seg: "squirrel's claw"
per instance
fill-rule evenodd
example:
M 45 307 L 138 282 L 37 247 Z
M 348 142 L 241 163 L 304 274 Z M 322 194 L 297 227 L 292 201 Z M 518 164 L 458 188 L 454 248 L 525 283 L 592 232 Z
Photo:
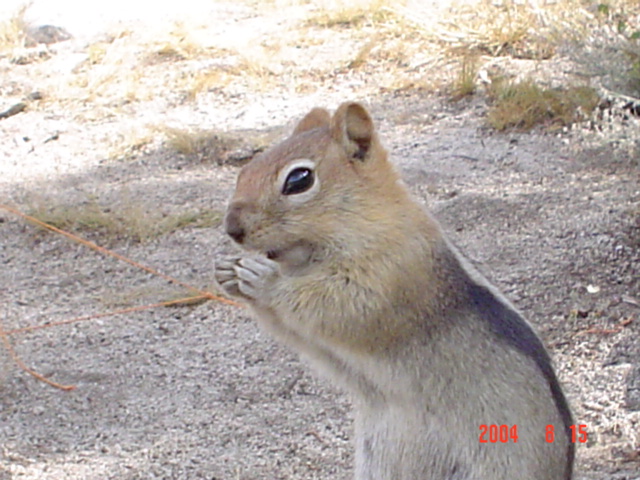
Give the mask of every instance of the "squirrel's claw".
M 223 290 L 230 296 L 243 298 L 247 300 L 260 301 L 269 292 L 272 282 L 276 279 L 279 272 L 279 268 L 277 263 L 262 256 L 255 256 L 251 257 L 230 257 L 222 259 L 216 263 L 215 270 L 215 279 Z

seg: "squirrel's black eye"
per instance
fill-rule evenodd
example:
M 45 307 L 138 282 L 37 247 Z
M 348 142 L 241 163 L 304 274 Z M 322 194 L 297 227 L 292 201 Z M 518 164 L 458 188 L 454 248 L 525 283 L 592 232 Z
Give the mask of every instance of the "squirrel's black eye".
M 297 194 L 307 191 L 314 183 L 314 173 L 311 169 L 304 167 L 300 167 L 292 170 L 287 177 L 282 188 L 282 194 L 287 195 Z

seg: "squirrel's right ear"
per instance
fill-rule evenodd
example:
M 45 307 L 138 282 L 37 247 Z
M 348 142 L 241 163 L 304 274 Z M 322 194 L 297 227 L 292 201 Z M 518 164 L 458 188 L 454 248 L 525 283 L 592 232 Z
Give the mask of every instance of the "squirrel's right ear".
M 334 139 L 342 145 L 352 158 L 363 160 L 367 157 L 373 143 L 375 134 L 375 129 L 371 118 L 368 112 L 361 104 L 353 102 L 342 103 L 331 120 L 331 133 Z
M 327 110 L 320 108 L 314 108 L 299 122 L 294 130 L 293 135 L 294 135 L 317 128 L 324 127 L 328 127 L 330 123 L 331 118 L 329 113 Z

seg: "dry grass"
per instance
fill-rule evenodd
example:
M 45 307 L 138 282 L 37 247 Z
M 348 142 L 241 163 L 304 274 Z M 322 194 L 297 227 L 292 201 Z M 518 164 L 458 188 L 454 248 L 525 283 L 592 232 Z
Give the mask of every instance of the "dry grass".
M 114 35 L 111 42 L 102 41 L 88 47 L 88 62 L 67 80 L 69 91 L 59 91 L 57 97 L 78 101 L 112 105 L 114 101 L 141 102 L 163 97 L 167 91 L 193 102 L 205 93 L 222 94 L 232 83 L 257 91 L 285 90 L 293 84 L 296 91 L 307 92 L 319 87 L 318 78 L 326 78 L 341 68 L 366 70 L 369 83 L 386 88 L 419 88 L 447 80 L 428 70 L 434 64 L 433 55 L 446 59 L 455 46 L 463 56 L 474 57 L 479 53 L 541 59 L 553 55 L 556 40 L 565 35 L 579 35 L 585 28 L 585 20 L 589 14 L 578 0 L 558 0 L 533 7 L 530 2 L 480 0 L 429 6 L 422 3 L 397 0 L 327 0 L 311 3 L 304 0 L 274 3 L 270 9 L 289 21 L 281 32 L 251 33 L 237 44 L 216 36 L 196 27 L 176 22 L 151 38 L 138 32 L 121 32 Z M 307 59 L 313 59 L 316 50 L 330 48 L 342 39 L 352 47 L 347 57 L 335 62 L 321 62 L 318 68 L 309 69 Z M 469 95 L 472 85 L 461 80 L 469 73 L 464 71 L 468 65 L 463 62 L 460 80 L 454 88 L 454 97 Z M 637 52 L 631 52 L 633 67 L 630 72 L 633 81 L 640 84 L 640 64 L 637 60 Z M 309 53 L 292 60 L 287 53 L 292 48 Z M 337 32 L 332 36 L 317 35 L 318 30 Z M 16 14 L 13 24 L 20 25 L 21 14 Z M 269 6 L 255 4 L 264 11 Z
M 568 35 L 581 35 L 585 30 L 585 22 L 589 15 L 579 0 L 561 0 L 535 8 L 530 2 L 477 0 L 450 9 L 440 18 L 435 21 L 430 11 L 405 11 L 405 17 L 423 29 L 427 35 L 450 47 L 483 53 L 495 56 L 509 55 L 518 58 L 545 59 L 553 55 L 556 41 Z
M 106 245 L 111 245 L 122 241 L 136 243 L 144 243 L 186 227 L 207 228 L 216 226 L 222 218 L 222 212 L 206 209 L 167 214 L 161 212 L 153 205 L 144 205 L 128 200 L 116 207 L 106 206 L 100 203 L 94 198 L 90 198 L 80 205 L 74 204 L 59 203 L 51 199 L 39 199 L 33 202 L 27 213 L 39 220 L 66 231 L 85 235 Z
M 395 15 L 395 9 L 399 6 L 403 5 L 407 2 L 388 0 L 359 0 L 353 1 L 339 0 L 325 1 L 315 3 L 316 9 L 308 18 L 305 25 L 326 28 L 354 28 L 361 27 L 367 24 L 378 24 L 386 21 Z
M 434 9 L 421 3 L 396 0 L 338 0 L 310 3 L 303 0 L 293 0 L 272 6 L 271 15 L 280 15 L 288 21 L 281 31 L 250 32 L 248 37 L 238 37 L 238 43 L 215 35 L 212 27 L 206 30 L 176 22 L 152 37 L 136 31 L 114 33 L 111 41 L 101 41 L 88 47 L 88 61 L 77 67 L 73 75 L 59 81 L 51 97 L 108 107 L 104 115 L 121 114 L 113 108 L 119 104 L 163 100 L 170 102 L 198 101 L 201 96 L 226 95 L 229 88 L 246 89 L 259 92 L 293 90 L 300 93 L 312 92 L 327 85 L 338 70 L 361 70 L 367 74 L 366 82 L 373 89 L 441 88 L 443 82 L 451 81 L 438 70 L 438 60 L 450 57 L 452 46 L 459 49 L 457 54 L 470 59 L 482 54 L 545 58 L 553 53 L 553 46 L 546 39 L 562 31 L 577 31 L 584 14 L 577 0 L 560 0 L 555 4 L 535 9 L 527 2 L 519 4 L 509 0 L 498 6 L 488 0 L 479 0 L 467 6 Z M 452 89 L 453 98 L 459 98 L 473 93 L 472 71 L 481 66 L 463 59 L 460 72 Z M 334 58 L 313 62 L 318 51 L 336 51 Z
M 348 68 L 353 69 L 357 69 L 365 64 L 373 49 L 380 44 L 380 40 L 376 34 L 374 37 L 363 44 L 359 49 L 354 59 L 348 64 Z
M 215 89 L 223 88 L 228 85 L 232 81 L 233 75 L 223 68 L 213 68 L 203 72 L 197 72 L 193 77 L 189 85 L 186 89 L 187 93 L 187 98 L 192 101 L 196 101 L 199 94 L 208 92 Z
M 168 62 L 169 63 L 187 60 L 193 58 L 199 54 L 200 52 L 196 45 L 188 43 L 183 39 L 175 41 L 173 39 L 163 44 L 151 46 L 150 50 L 147 54 L 144 61 L 145 64 L 152 65 Z
M 195 156 L 199 157 L 202 161 L 219 161 L 224 151 L 232 148 L 238 144 L 238 139 L 231 135 L 214 129 L 206 130 L 195 130 L 175 128 L 166 126 L 156 127 L 156 130 L 165 135 L 169 147 L 182 155 Z
M 277 86 L 282 81 L 279 77 L 284 70 L 283 60 L 279 54 L 280 45 L 271 45 L 267 47 L 259 45 L 252 45 L 251 47 L 234 50 L 228 50 L 220 49 L 217 54 L 220 58 L 224 59 L 225 63 L 212 66 L 203 71 L 197 71 L 190 75 L 182 87 L 186 93 L 186 98 L 191 101 L 195 101 L 200 94 L 216 91 L 218 92 L 232 84 L 243 85 L 252 91 L 265 92 Z
M 151 43 L 146 46 L 148 50 L 144 63 L 151 64 L 176 61 L 190 60 L 209 55 L 209 50 L 196 39 L 192 37 L 187 26 L 180 22 L 176 22 L 165 38 Z
M 214 26 L 202 27 L 175 22 L 154 33 L 125 29 L 87 47 L 87 60 L 76 66 L 70 74 L 49 80 L 43 79 L 42 89 L 48 92 L 48 104 L 59 102 L 70 108 L 75 104 L 90 121 L 133 115 L 131 104 L 146 102 L 150 108 L 169 109 L 187 102 L 207 101 L 245 91 L 309 94 L 329 87 L 337 73 L 351 73 L 368 89 L 364 95 L 383 90 L 421 89 L 443 91 L 443 85 L 454 100 L 476 93 L 475 76 L 483 66 L 480 59 L 498 55 L 541 60 L 553 55 L 556 43 L 562 38 L 583 36 L 589 18 L 611 23 L 627 39 L 624 47 L 627 63 L 623 72 L 632 91 L 640 92 L 640 49 L 636 36 L 639 8 L 636 0 L 610 0 L 606 8 L 586 10 L 580 0 L 541 1 L 537 7 L 530 2 L 477 0 L 429 5 L 419 2 L 396 0 L 327 0 L 311 3 L 305 0 L 291 0 L 255 7 L 272 10 L 267 14 L 283 19 L 281 30 L 265 30 L 230 37 L 216 36 Z M 205 160 L 218 158 L 234 144 L 222 133 L 167 129 L 163 132 L 173 150 Z M 17 44 L 24 36 L 24 6 L 1 28 L 0 44 Z M 490 115 L 497 128 L 530 128 L 531 121 L 512 119 L 500 122 L 506 115 L 497 106 Z M 551 124 L 564 124 L 568 114 L 552 114 Z M 452 54 L 459 58 L 459 66 L 452 79 Z M 530 90 L 528 97 L 550 98 Z M 109 145 L 115 151 L 129 148 L 130 141 L 126 146 Z
M 31 5 L 31 1 L 22 5 L 6 20 L 0 22 L 0 52 L 10 51 L 16 48 L 23 47 L 25 42 L 26 36 L 27 25 L 25 21 L 25 14 Z
M 492 101 L 487 117 L 488 122 L 491 127 L 500 131 L 511 129 L 522 131 L 527 131 L 538 125 L 544 125 L 548 127 L 558 127 L 567 126 L 577 121 L 587 118 L 598 104 L 600 99 L 593 88 L 577 86 L 560 89 L 543 88 L 537 85 L 530 79 L 518 83 L 503 79 L 494 79 L 488 94 Z
M 451 89 L 451 98 L 455 101 L 474 94 L 476 90 L 476 83 L 475 83 L 478 72 L 479 58 L 474 55 L 464 55 L 459 62 L 459 67 Z
M 579 38 L 588 31 L 587 20 L 592 18 L 580 0 L 562 0 L 533 4 L 529 1 L 505 0 L 499 3 L 492 0 L 472 0 L 457 2 L 440 2 L 433 5 L 420 2 L 379 0 L 350 3 L 338 1 L 321 3 L 312 10 L 306 21 L 300 28 L 327 29 L 335 31 L 338 36 L 347 32 L 355 43 L 351 59 L 344 64 L 350 69 L 366 69 L 371 84 L 376 84 L 386 89 L 424 88 L 439 90 L 451 78 L 437 68 L 453 54 L 468 59 L 462 62 L 460 72 L 449 91 L 455 99 L 474 93 L 474 88 L 468 77 L 480 66 L 476 60 L 481 56 L 508 56 L 521 59 L 543 60 L 554 56 L 558 44 L 568 38 Z
M 640 48 L 636 44 L 636 48 L 628 53 L 630 59 L 631 65 L 628 75 L 629 75 L 628 84 L 631 91 L 635 93 L 636 97 L 640 98 Z
M 601 25 L 609 30 L 610 41 L 606 48 L 610 51 L 605 53 L 608 61 L 606 65 L 600 65 L 609 71 L 610 75 L 617 77 L 622 80 L 610 82 L 624 93 L 640 99 L 640 3 L 636 0 L 611 0 L 597 4 L 597 17 Z M 610 61 L 618 57 L 618 62 Z
M 75 103 L 85 104 L 89 102 L 95 105 L 110 107 L 106 115 L 122 113 L 113 109 L 126 103 L 154 101 L 159 98 L 176 97 L 183 95 L 185 80 L 191 70 L 196 70 L 199 59 L 206 59 L 221 52 L 200 43 L 188 33 L 188 27 L 179 23 L 174 23 L 158 34 L 128 29 L 117 30 L 111 33 L 108 38 L 90 44 L 86 50 L 87 60 L 76 65 L 70 75 L 62 76 L 53 80 L 51 101 L 57 100 L 66 104 Z M 189 62 L 193 62 L 189 69 L 174 68 Z
M 199 162 L 214 162 L 220 164 L 232 164 L 237 165 L 245 163 L 257 153 L 263 150 L 282 134 L 281 128 L 262 130 L 247 129 L 227 132 L 216 129 L 185 129 L 166 126 L 157 126 L 153 129 L 164 136 L 168 147 L 180 154 L 188 156 Z
M 145 152 L 145 147 L 153 143 L 155 137 L 153 129 L 139 124 L 127 122 L 122 124 L 119 128 L 117 132 L 112 135 L 112 144 L 108 151 L 107 157 L 110 159 L 131 159 L 141 152 Z
M 169 147 L 179 153 L 185 155 L 192 155 L 206 150 L 213 143 L 218 141 L 217 132 L 209 131 L 194 131 L 170 127 L 158 127 L 158 131 L 164 133 L 167 139 Z
M 275 57 L 275 52 L 262 47 L 257 46 L 238 53 L 236 65 L 230 71 L 236 78 L 245 80 L 250 87 L 257 91 L 266 91 L 277 84 L 276 77 L 283 70 L 279 59 Z

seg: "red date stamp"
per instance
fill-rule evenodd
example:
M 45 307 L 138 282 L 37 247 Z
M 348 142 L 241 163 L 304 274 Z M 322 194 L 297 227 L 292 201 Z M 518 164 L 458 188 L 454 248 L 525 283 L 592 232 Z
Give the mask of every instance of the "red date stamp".
M 581 443 L 586 443 L 588 439 L 587 431 L 586 429 L 587 425 L 581 424 L 579 425 L 572 425 L 568 427 L 571 431 L 571 442 L 574 443 L 578 442 Z M 553 425 L 547 425 L 545 435 L 547 443 L 552 443 L 555 438 L 555 433 Z
M 518 436 L 517 431 L 517 425 L 510 426 L 506 425 L 480 425 L 480 434 L 479 439 L 480 443 L 506 443 L 510 441 L 517 443 Z
M 479 443 L 506 443 L 510 442 L 517 443 L 518 439 L 518 430 L 517 425 L 480 425 Z M 571 437 L 570 441 L 573 443 L 586 443 L 588 438 L 587 429 L 587 425 L 581 424 L 579 425 L 573 425 L 569 426 L 571 433 Z M 545 438 L 548 443 L 553 443 L 555 439 L 555 429 L 554 425 L 547 425 L 545 429 Z

